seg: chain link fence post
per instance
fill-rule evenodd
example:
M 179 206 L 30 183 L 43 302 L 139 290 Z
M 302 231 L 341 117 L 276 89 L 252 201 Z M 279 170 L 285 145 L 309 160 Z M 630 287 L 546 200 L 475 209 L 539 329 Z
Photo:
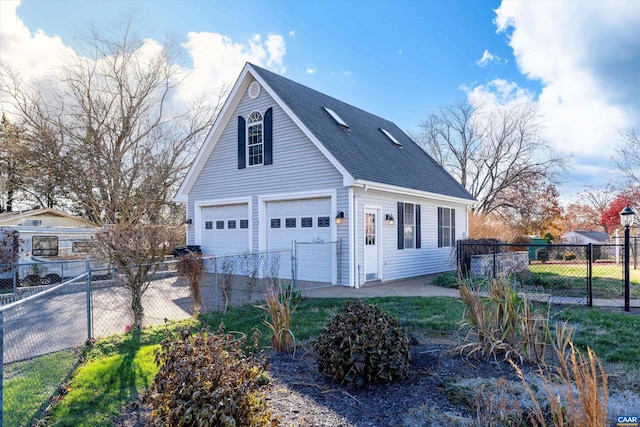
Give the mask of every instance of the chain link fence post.
M 294 239 L 292 242 L 291 261 L 291 270 L 292 289 L 297 289 L 297 243 Z
M 86 267 L 87 276 L 86 283 L 86 291 L 87 313 L 87 330 L 88 340 L 90 340 L 93 336 L 92 308 L 91 305 L 92 301 L 91 290 L 92 282 L 90 262 L 88 259 L 85 263 Z
M 3 423 L 4 401 L 4 338 L 4 311 L 0 308 L 0 426 L 4 425 Z
M 593 244 L 589 243 L 586 248 L 587 254 L 586 253 L 587 263 L 587 306 L 592 308 L 593 304 L 593 280 L 592 282 L 593 274 Z

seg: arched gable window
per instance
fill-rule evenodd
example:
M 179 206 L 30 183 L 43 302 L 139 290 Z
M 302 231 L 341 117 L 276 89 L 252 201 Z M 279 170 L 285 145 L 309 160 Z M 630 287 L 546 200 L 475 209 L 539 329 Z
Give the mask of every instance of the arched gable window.
M 250 166 L 263 164 L 264 141 L 263 138 L 263 116 L 259 112 L 255 111 L 249 115 L 247 122 L 247 143 L 248 165 Z
M 273 162 L 273 129 L 272 131 L 273 111 L 271 107 L 265 111 L 264 115 L 257 111 L 252 112 L 246 120 L 243 116 L 238 116 L 238 138 L 237 142 L 238 154 L 238 169 L 244 169 L 247 165 L 251 166 L 258 165 L 271 165 Z

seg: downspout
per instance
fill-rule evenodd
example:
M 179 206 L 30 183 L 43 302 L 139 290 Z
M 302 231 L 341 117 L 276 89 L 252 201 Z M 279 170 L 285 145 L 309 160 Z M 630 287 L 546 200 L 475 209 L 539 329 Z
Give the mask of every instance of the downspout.
M 355 281 L 355 288 L 358 289 L 360 288 L 360 276 L 358 266 L 358 247 L 357 243 L 358 239 L 357 230 L 357 220 L 358 216 L 357 201 L 358 197 L 368 190 L 368 186 L 369 185 L 365 184 L 363 189 L 358 193 L 353 195 L 353 212 L 351 216 L 352 218 L 354 254 L 353 265 L 353 269 Z

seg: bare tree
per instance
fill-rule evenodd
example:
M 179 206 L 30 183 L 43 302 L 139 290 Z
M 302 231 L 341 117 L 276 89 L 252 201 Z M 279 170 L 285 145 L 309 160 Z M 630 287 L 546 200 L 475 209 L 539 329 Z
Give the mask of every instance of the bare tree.
M 131 292 L 130 306 L 132 314 L 132 329 L 141 330 L 143 326 L 144 312 L 142 301 L 143 296 L 149 287 L 154 273 L 156 272 L 159 264 L 176 242 L 177 227 L 141 225 L 143 224 L 118 224 L 106 227 L 96 233 L 93 239 L 92 254 L 95 258 L 106 263 L 116 270 L 114 277 L 117 285 L 127 289 Z
M 535 191 L 541 191 L 554 182 L 558 169 L 564 166 L 566 160 L 552 152 L 548 144 L 540 135 L 542 124 L 535 108 L 528 104 L 509 105 L 487 110 L 475 108 L 466 101 L 460 101 L 454 105 L 443 107 L 436 113 L 430 115 L 421 125 L 421 131 L 417 138 L 419 144 L 460 182 L 479 202 L 475 208 L 475 212 L 504 214 L 524 208 L 522 194 L 533 187 Z
M 5 68 L 0 75 L 0 91 L 18 112 L 32 149 L 40 158 L 40 173 L 47 176 L 46 182 L 53 187 L 47 193 L 73 202 L 77 212 L 99 224 L 129 222 L 137 218 L 146 218 L 154 222 L 171 207 L 171 196 L 185 174 L 192 159 L 221 106 L 227 90 L 223 88 L 211 99 L 200 98 L 185 106 L 179 102 L 175 92 L 187 74 L 179 64 L 178 46 L 170 43 L 159 44 L 137 36 L 133 30 L 133 20 L 129 20 L 122 28 L 109 31 L 106 38 L 98 31 L 80 40 L 80 55 L 70 57 L 61 73 L 53 73 L 50 79 L 37 85 L 23 80 Z
M 617 149 L 614 159 L 619 170 L 625 178 L 626 177 L 631 185 L 640 185 L 640 138 L 633 129 L 630 133 L 624 134 L 625 144 L 621 147 Z

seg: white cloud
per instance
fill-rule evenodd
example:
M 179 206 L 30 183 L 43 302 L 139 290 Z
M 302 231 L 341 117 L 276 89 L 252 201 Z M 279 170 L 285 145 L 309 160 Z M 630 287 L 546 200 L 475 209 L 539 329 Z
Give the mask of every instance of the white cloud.
M 489 109 L 502 106 L 516 105 L 526 103 L 535 103 L 535 94 L 528 90 L 520 87 L 516 84 L 502 79 L 495 79 L 489 83 L 471 88 L 464 86 L 460 88 L 466 92 L 470 103 L 477 108 L 481 107 L 485 109 Z
M 312 65 L 311 65 L 307 67 L 306 72 L 308 74 L 313 74 L 318 70 Z
M 269 34 L 265 39 L 258 33 L 245 42 L 234 41 L 229 37 L 215 32 L 190 32 L 188 36 L 188 41 L 181 46 L 191 58 L 192 68 L 181 69 L 188 75 L 177 91 L 175 100 L 182 102 L 205 95 L 215 94 L 221 85 L 234 82 L 245 63 L 250 62 L 270 69 L 276 72 L 283 73 L 287 70 L 283 63 L 287 51 L 283 35 Z M 61 72 L 61 68 L 69 58 L 77 57 L 74 51 L 63 43 L 59 36 L 49 36 L 39 29 L 34 32 L 26 26 L 19 16 L 20 0 L 0 0 L 0 64 L 21 73 L 23 77 L 38 80 Z M 148 38 L 139 53 L 142 58 L 148 57 L 160 48 L 160 42 Z
M 495 22 L 499 32 L 507 32 L 519 69 L 524 75 L 541 83 L 542 89 L 538 99 L 540 112 L 547 118 L 547 136 L 556 148 L 566 153 L 596 154 L 608 159 L 618 138 L 618 133 L 640 125 L 640 30 L 640 3 L 632 0 L 611 2 L 579 2 L 567 1 L 545 2 L 504 2 L 496 11 Z
M 292 30 L 288 32 L 289 37 L 294 38 L 295 38 L 295 36 L 296 32 L 293 30 Z
M 487 50 L 485 49 L 481 58 L 482 59 L 476 60 L 476 64 L 481 67 L 485 67 L 489 62 L 500 62 L 500 57 L 497 56 L 492 54 Z
M 0 5 L 0 54 L 0 64 L 10 66 L 12 70 L 26 77 L 42 78 L 50 74 L 52 70 L 63 65 L 63 57 L 72 53 L 71 49 L 64 45 L 58 36 L 50 37 L 41 30 L 32 31 L 24 25 L 23 21 L 17 16 L 17 10 L 20 4 L 20 0 L 1 0 Z

